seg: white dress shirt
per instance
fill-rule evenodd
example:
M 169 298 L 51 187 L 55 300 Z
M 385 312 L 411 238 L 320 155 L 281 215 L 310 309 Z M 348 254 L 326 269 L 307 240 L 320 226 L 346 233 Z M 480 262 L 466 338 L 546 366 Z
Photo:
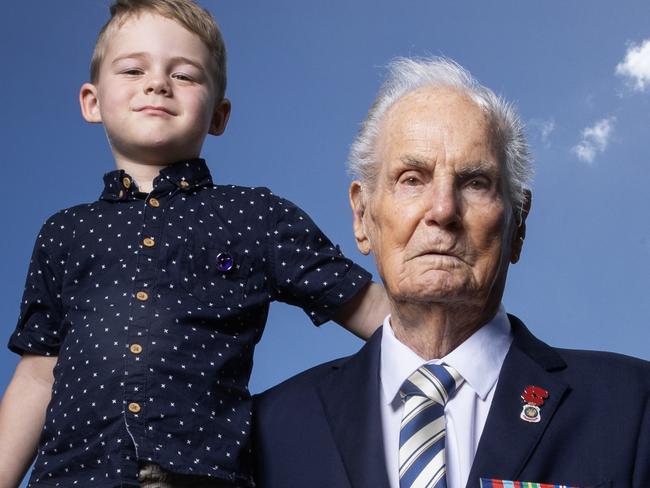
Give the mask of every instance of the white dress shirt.
M 495 317 L 442 359 L 427 361 L 422 358 L 396 338 L 390 324 L 390 315 L 384 320 L 382 336 L 380 361 L 381 397 L 381 410 L 385 453 L 389 480 L 392 488 L 399 488 L 398 461 L 400 425 L 402 418 L 403 403 L 399 394 L 400 387 L 413 372 L 425 363 L 444 364 L 451 366 L 461 374 L 465 381 L 445 406 L 446 428 L 446 468 L 448 488 L 463 488 L 466 484 L 493 397 L 501 367 L 512 341 L 511 327 L 502 305 Z

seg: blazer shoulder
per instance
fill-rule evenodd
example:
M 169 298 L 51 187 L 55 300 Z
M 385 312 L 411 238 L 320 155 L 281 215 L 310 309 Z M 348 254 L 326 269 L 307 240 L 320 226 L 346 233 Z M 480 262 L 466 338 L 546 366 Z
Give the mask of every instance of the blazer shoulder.
M 253 396 L 254 403 L 258 406 L 279 400 L 288 401 L 297 395 L 300 395 L 309 390 L 334 371 L 340 368 L 350 357 L 343 357 L 313 367 L 295 375 L 273 387 Z
M 643 359 L 614 352 L 602 351 L 591 351 L 584 349 L 572 349 L 556 348 L 556 350 L 564 359 L 568 365 L 575 367 L 596 368 L 596 370 L 607 369 L 622 373 L 626 372 L 634 375 L 639 374 L 645 376 L 650 373 L 650 362 Z
M 513 346 L 522 351 L 549 372 L 556 372 L 566 380 L 577 383 L 612 382 L 626 383 L 631 386 L 645 385 L 646 389 L 650 389 L 650 362 L 642 359 L 611 352 L 561 348 L 549 346 L 531 333 L 520 319 L 513 315 L 508 314 L 514 337 Z
M 607 379 L 638 385 L 643 384 L 650 390 L 650 362 L 642 359 L 618 353 L 599 351 L 568 349 L 557 348 L 556 350 L 568 365 L 567 370 L 572 372 L 573 376 L 581 376 L 591 379 Z

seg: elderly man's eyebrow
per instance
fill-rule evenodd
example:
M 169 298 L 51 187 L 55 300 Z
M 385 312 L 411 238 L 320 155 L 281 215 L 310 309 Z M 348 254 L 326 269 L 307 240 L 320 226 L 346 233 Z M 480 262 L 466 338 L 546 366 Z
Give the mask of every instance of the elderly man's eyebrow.
M 473 164 L 469 164 L 459 169 L 457 172 L 458 175 L 463 178 L 469 178 L 475 176 L 490 174 L 491 175 L 496 173 L 496 169 L 495 165 L 490 163 L 486 161 L 480 161 Z
M 411 167 L 415 169 L 426 169 L 430 168 L 430 163 L 427 162 L 414 156 L 407 155 L 400 157 L 400 161 L 405 165 Z
M 469 163 L 456 171 L 457 174 L 462 177 L 469 177 L 490 174 L 494 174 L 497 169 L 493 163 L 481 160 L 475 163 Z M 405 155 L 400 158 L 400 161 L 406 166 L 416 169 L 427 170 L 431 169 L 432 163 L 412 155 Z

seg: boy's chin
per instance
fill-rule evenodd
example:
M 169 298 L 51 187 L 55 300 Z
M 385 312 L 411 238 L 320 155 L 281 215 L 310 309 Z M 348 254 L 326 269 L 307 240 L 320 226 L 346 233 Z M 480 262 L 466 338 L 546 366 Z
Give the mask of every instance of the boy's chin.
M 196 151 L 189 151 L 164 145 L 143 147 L 124 153 L 114 152 L 116 161 L 128 161 L 134 164 L 139 164 L 151 166 L 167 166 L 179 161 L 197 159 L 199 156 Z

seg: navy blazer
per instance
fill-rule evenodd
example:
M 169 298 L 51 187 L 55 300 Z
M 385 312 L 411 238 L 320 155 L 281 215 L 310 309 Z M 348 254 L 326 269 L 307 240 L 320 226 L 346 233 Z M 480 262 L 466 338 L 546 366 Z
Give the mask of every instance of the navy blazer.
M 535 338 L 517 318 L 509 315 L 514 338 L 501 370 L 495 394 L 467 483 L 467 488 L 479 488 L 480 478 L 487 478 L 563 484 L 584 487 L 650 488 L 650 362 L 611 353 L 555 349 Z M 385 464 L 380 408 L 380 381 L 379 372 L 381 333 L 380 328 L 358 353 L 305 371 L 254 398 L 254 450 L 256 462 L 256 481 L 258 488 L 389 488 Z M 523 404 L 520 395 L 528 385 L 540 386 L 550 393 L 541 410 L 541 421 L 533 424 L 519 419 Z

